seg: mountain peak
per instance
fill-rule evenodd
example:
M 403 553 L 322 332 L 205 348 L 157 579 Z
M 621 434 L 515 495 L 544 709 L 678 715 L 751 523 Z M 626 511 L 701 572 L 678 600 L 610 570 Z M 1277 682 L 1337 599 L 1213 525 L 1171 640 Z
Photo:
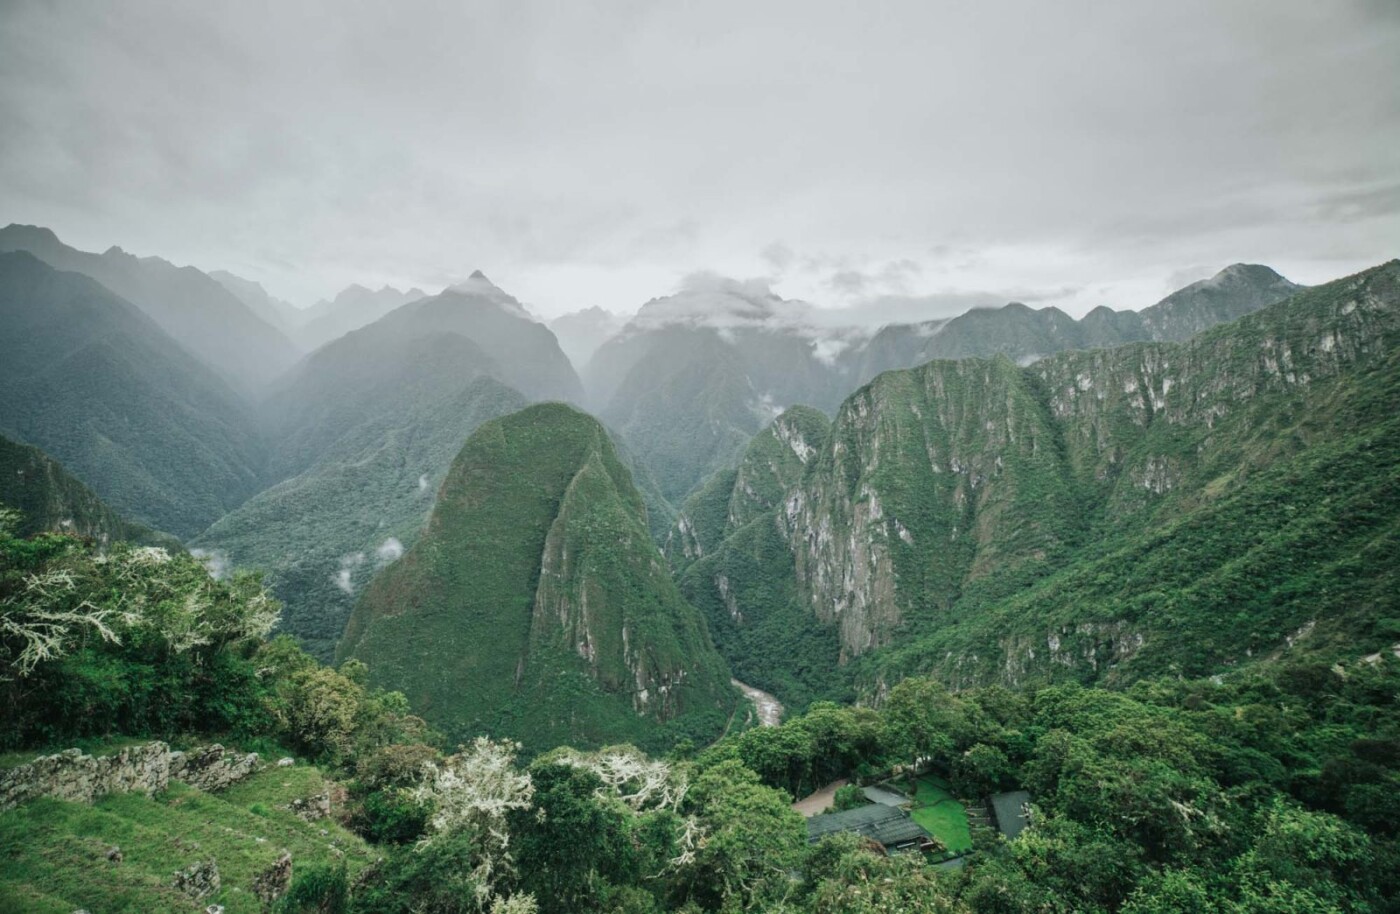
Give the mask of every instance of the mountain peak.
M 490 282 L 483 272 L 479 268 L 471 273 L 469 279 Z
M 49 228 L 40 226 L 16 223 L 12 223 L 0 230 L 0 240 L 21 246 L 36 245 L 58 245 L 62 243 L 56 234 Z

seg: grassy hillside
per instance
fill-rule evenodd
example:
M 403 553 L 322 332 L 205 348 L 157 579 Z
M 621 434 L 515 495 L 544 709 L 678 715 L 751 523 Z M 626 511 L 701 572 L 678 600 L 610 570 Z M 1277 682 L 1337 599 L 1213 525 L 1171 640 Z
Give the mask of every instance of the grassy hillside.
M 642 500 L 598 422 L 562 404 L 543 404 L 484 424 L 467 442 L 448 473 L 425 532 L 404 558 L 376 577 L 354 610 L 339 653 L 368 663 L 371 681 L 403 691 L 422 714 L 455 739 L 481 732 L 516 737 L 535 750 L 570 741 L 590 745 L 626 740 L 655 745 L 687 736 L 703 741 L 717 735 L 736 702 L 725 671 L 696 612 L 681 599 L 649 534 Z
M 221 904 L 228 914 L 257 914 L 267 909 L 252 892 L 253 878 L 268 869 L 285 850 L 292 854 L 293 872 L 315 865 L 344 865 L 351 876 L 368 866 L 377 855 L 361 838 L 330 819 L 307 823 L 284 807 L 291 801 L 316 795 L 326 788 L 319 770 L 305 765 L 289 769 L 270 767 L 222 793 L 210 794 L 179 784 L 151 798 L 138 793 L 112 795 L 90 806 L 44 798 L 0 815 L 0 910 L 38 914 L 70 914 L 80 908 L 107 914 L 150 914 L 154 912 L 203 910 L 204 905 Z M 212 858 L 216 859 L 222 888 L 197 904 L 172 886 L 173 873 Z M 111 846 L 121 849 L 121 863 L 110 863 L 105 855 Z

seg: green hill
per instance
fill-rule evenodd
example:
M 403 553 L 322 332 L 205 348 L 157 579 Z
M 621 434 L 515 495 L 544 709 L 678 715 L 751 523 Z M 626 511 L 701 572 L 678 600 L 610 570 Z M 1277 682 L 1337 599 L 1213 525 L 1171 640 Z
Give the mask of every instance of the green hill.
M 424 533 L 406 555 L 375 578 L 352 613 L 338 655 L 366 661 L 372 683 L 403 691 L 426 718 L 457 740 L 479 732 L 518 738 L 534 751 L 561 744 L 598 745 L 622 741 L 659 746 L 687 736 L 703 743 L 718 735 L 736 702 L 727 670 L 712 646 L 702 618 L 680 597 L 648 532 L 644 504 L 600 423 L 563 404 L 544 404 L 486 423 L 473 434 L 452 465 Z
M 22 518 L 15 532 L 18 536 L 28 536 L 42 531 L 61 532 L 92 539 L 101 543 L 130 542 L 179 548 L 177 540 L 139 525 L 127 522 L 100 500 L 91 490 L 69 474 L 55 461 L 36 448 L 0 437 L 0 504 L 20 511 Z
M 1400 264 L 1392 263 L 1315 289 L 1181 343 L 1147 343 L 1054 356 L 1022 369 L 1007 359 L 943 361 L 881 376 L 843 403 L 823 448 L 781 506 L 763 521 L 734 531 L 713 554 L 686 570 L 682 589 L 712 620 L 721 605 L 731 618 L 776 619 L 837 637 L 844 668 L 816 681 L 838 691 L 850 679 L 867 692 L 914 672 L 932 672 L 953 683 L 1123 679 L 1173 670 L 1197 676 L 1285 649 L 1334 653 L 1378 650 L 1396 640 L 1397 546 L 1400 373 L 1395 344 L 1400 322 Z M 813 683 L 811 657 L 758 638 L 727 640 L 716 625 L 716 637 L 741 675 L 785 698 L 806 698 Z
M 0 434 L 42 448 L 123 516 L 182 537 L 191 536 L 262 488 L 267 453 L 251 413 L 231 388 L 177 344 L 136 307 L 84 275 L 55 270 L 25 252 L 0 253 Z

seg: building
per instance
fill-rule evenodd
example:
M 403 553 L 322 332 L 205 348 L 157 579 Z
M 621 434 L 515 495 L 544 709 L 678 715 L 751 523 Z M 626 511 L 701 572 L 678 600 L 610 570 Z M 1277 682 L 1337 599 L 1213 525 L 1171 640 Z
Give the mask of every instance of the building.
M 854 809 L 811 817 L 807 820 L 809 843 L 815 843 L 825 836 L 839 832 L 850 832 L 866 837 L 889 853 L 917 850 L 930 851 L 941 849 L 929 832 L 913 821 L 905 811 L 897 807 L 879 804 L 871 804 Z

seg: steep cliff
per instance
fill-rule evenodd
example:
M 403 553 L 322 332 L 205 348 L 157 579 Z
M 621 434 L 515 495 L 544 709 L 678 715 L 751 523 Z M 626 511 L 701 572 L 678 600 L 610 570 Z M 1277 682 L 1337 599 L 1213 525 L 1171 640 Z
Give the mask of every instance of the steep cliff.
M 735 556 L 753 553 L 757 537 L 744 526 L 685 573 L 686 592 L 698 607 L 722 604 L 734 620 L 755 616 L 749 600 L 763 575 L 791 576 L 761 583 L 764 593 L 798 602 L 764 610 L 791 623 L 800 609 L 810 630 L 835 633 L 845 676 L 867 693 L 906 673 L 933 671 L 956 683 L 1057 678 L 1122 678 L 1171 669 L 1197 672 L 1287 649 L 1377 648 L 1393 637 L 1398 571 L 1357 576 L 1356 561 L 1378 569 L 1400 569 L 1397 541 L 1400 377 L 1400 264 L 1392 263 L 1315 289 L 1180 343 L 1143 343 L 1053 356 L 1023 368 L 1006 359 L 946 361 L 882 375 L 843 403 L 824 446 L 770 519 L 791 560 L 745 569 L 733 565 Z M 808 660 L 774 656 L 767 683 L 779 692 Z M 751 658 L 726 652 L 740 670 Z

